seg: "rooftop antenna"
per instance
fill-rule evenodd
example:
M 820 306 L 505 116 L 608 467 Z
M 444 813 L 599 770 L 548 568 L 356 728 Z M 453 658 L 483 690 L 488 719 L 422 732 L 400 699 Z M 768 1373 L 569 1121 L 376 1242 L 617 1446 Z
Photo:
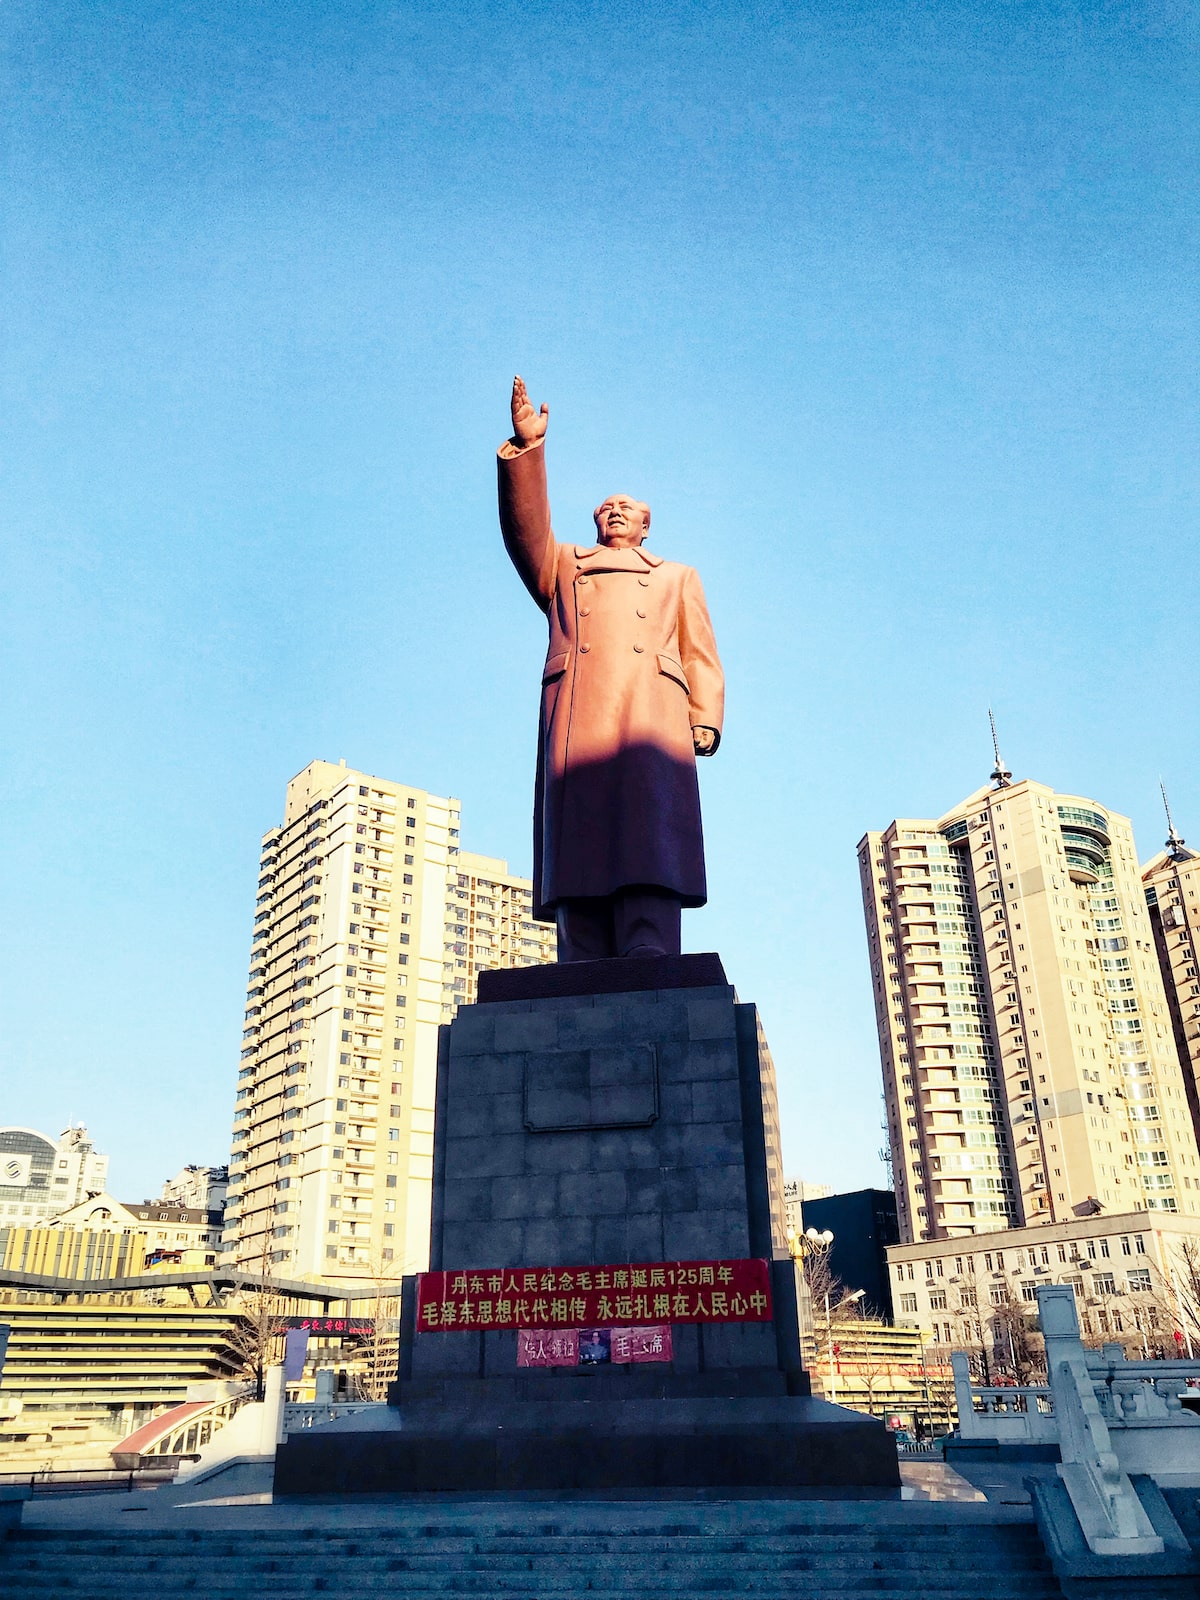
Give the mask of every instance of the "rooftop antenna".
M 1175 860 L 1187 857 L 1190 853 L 1184 850 L 1185 840 L 1177 834 L 1164 784 L 1160 778 L 1160 790 L 1168 823 L 1168 835 L 1165 845 L 1168 855 Z
M 989 706 L 988 713 L 995 759 L 995 765 L 990 776 L 994 787 L 1000 789 L 1010 786 L 1012 777 L 1011 771 L 1006 768 L 1001 756 L 993 711 Z

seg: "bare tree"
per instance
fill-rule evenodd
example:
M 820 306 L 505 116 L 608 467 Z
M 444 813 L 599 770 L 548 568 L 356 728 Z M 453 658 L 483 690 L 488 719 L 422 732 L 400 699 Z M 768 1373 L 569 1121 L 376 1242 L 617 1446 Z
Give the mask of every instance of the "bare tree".
M 1193 1349 L 1200 1343 L 1200 1242 L 1186 1237 L 1182 1242 L 1175 1269 L 1171 1274 L 1170 1288 L 1176 1309 L 1174 1314 L 1180 1324 L 1185 1343 L 1190 1343 Z
M 390 1386 L 397 1376 L 399 1341 L 399 1297 L 389 1290 L 388 1275 L 379 1249 L 372 1256 L 374 1292 L 369 1303 L 371 1310 L 371 1329 L 365 1337 L 362 1353 L 364 1365 L 356 1384 L 362 1398 L 374 1401 L 385 1400 Z
M 951 1363 L 948 1359 L 942 1359 L 945 1348 L 930 1347 L 923 1354 L 923 1382 L 931 1432 L 937 1432 L 939 1427 L 950 1428 L 956 1410 L 956 1394 Z
M 239 1361 L 239 1372 L 253 1379 L 255 1401 L 264 1399 L 266 1370 L 281 1358 L 285 1326 L 283 1297 L 272 1283 L 271 1233 L 269 1224 L 265 1224 L 259 1264 L 258 1284 L 243 1287 L 238 1296 L 238 1321 L 230 1332 L 229 1342 Z
M 1017 1384 L 1023 1386 L 1035 1383 L 1046 1374 L 1044 1344 L 1036 1327 L 1036 1311 L 1019 1293 L 1010 1279 L 1005 1278 L 998 1287 L 999 1299 L 993 1299 L 991 1310 L 994 1339 L 993 1351 L 995 1363 L 1011 1371 Z
M 871 1416 L 875 1416 L 875 1392 L 881 1385 L 888 1390 L 894 1388 L 893 1362 L 888 1356 L 871 1338 L 868 1329 L 868 1320 L 865 1316 L 859 1319 L 859 1347 L 854 1353 L 866 1393 L 867 1412 Z M 869 1319 L 873 1325 L 882 1326 L 874 1323 L 874 1319 Z

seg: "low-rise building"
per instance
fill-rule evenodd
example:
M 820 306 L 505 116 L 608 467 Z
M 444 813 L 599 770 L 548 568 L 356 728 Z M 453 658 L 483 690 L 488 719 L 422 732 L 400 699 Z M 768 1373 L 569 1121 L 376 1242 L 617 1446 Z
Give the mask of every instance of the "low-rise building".
M 120 1304 L 94 1297 L 81 1304 L 55 1304 L 9 1288 L 0 1292 L 0 1322 L 11 1327 L 0 1395 L 0 1458 L 33 1451 L 54 1457 L 74 1447 L 122 1438 L 160 1412 L 185 1400 L 189 1384 L 235 1377 L 242 1363 L 235 1331 L 240 1319 L 236 1309 Z
M 927 1350 L 919 1327 L 892 1325 L 880 1320 L 849 1315 L 824 1326 L 819 1322 L 802 1339 L 804 1361 L 815 1395 L 918 1434 L 946 1432 L 954 1420 L 953 1370 L 945 1353 Z
M 1193 1270 L 1186 1256 L 1200 1249 L 1200 1232 L 1194 1219 L 1137 1211 L 957 1238 L 894 1245 L 887 1252 L 896 1319 L 920 1329 L 927 1341 L 942 1350 L 982 1351 L 989 1363 L 1008 1368 L 1013 1317 L 1035 1317 L 1039 1284 L 1069 1284 L 1075 1291 L 1084 1336 L 1091 1342 L 1119 1341 L 1142 1354 L 1200 1353 L 1200 1326 L 1195 1317 Z
M 0 1224 L 33 1226 L 105 1189 L 109 1158 L 96 1151 L 83 1123 L 67 1127 L 56 1140 L 33 1129 L 14 1126 L 0 1128 Z
M 223 1213 L 229 1181 L 228 1165 L 214 1166 L 187 1165 L 171 1179 L 165 1181 L 158 1197 L 161 1202 L 193 1210 Z
M 146 1234 L 118 1224 L 108 1228 L 39 1226 L 35 1228 L 0 1227 L 0 1269 L 7 1273 L 20 1273 L 52 1278 L 62 1281 L 90 1282 L 144 1273 L 150 1252 Z
M 180 1206 L 158 1201 L 120 1202 L 108 1193 L 97 1194 L 50 1219 L 49 1229 L 101 1233 L 127 1233 L 145 1235 L 146 1248 L 143 1261 L 130 1271 L 144 1272 L 161 1266 L 173 1269 L 212 1268 L 217 1263 L 221 1226 L 221 1213 Z
M 844 1193 L 814 1196 L 803 1201 L 803 1227 L 830 1232 L 833 1236 L 828 1255 L 828 1265 L 832 1280 L 841 1285 L 844 1293 L 862 1292 L 866 1311 L 889 1321 L 894 1317 L 890 1277 L 887 1269 L 886 1250 L 899 1239 L 896 1197 L 891 1190 L 866 1189 Z

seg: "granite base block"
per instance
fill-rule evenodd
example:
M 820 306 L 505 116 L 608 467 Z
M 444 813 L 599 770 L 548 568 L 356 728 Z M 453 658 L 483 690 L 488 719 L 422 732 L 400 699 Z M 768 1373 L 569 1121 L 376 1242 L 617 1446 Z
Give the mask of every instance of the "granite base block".
M 773 1314 L 764 1322 L 676 1324 L 669 1361 L 588 1369 L 520 1369 L 515 1330 L 417 1329 L 417 1280 L 403 1279 L 398 1373 L 386 1412 L 362 1413 L 288 1440 L 278 1451 L 277 1493 L 574 1489 L 811 1488 L 823 1485 L 894 1489 L 899 1481 L 894 1441 L 880 1422 L 812 1398 L 801 1358 L 794 1265 L 788 1248 L 774 1071 L 756 1009 L 739 1001 L 715 955 L 537 967 L 482 975 L 479 1004 L 464 1007 L 440 1035 L 435 1118 L 430 1266 L 451 1273 L 758 1258 L 770 1263 Z
M 459 1402 L 408 1401 L 401 1411 L 359 1413 L 290 1438 L 277 1451 L 274 1494 L 292 1496 L 338 1493 L 628 1489 L 861 1487 L 898 1488 L 900 1480 L 894 1442 L 882 1423 L 809 1397 L 769 1397 L 587 1401 L 525 1399 L 506 1405 L 488 1401 L 475 1407 Z

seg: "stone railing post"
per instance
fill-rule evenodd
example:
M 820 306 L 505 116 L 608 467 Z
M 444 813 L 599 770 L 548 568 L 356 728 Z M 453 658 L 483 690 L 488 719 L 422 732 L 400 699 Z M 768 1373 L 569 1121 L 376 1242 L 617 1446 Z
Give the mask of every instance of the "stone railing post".
M 284 1411 L 286 1394 L 284 1365 L 280 1363 L 267 1369 L 259 1441 L 259 1454 L 266 1456 L 275 1454 L 276 1448 L 285 1436 L 284 1427 Z
M 1146 1555 L 1162 1553 L 1165 1544 L 1155 1532 L 1130 1480 L 1120 1468 L 1095 1391 L 1093 1376 L 1089 1371 L 1080 1334 L 1073 1289 L 1067 1285 L 1041 1285 L 1036 1292 L 1045 1345 L 1048 1374 L 1058 1428 L 1061 1462 L 1058 1470 L 1089 1548 L 1098 1554 Z
M 974 1408 L 969 1359 L 964 1352 L 954 1351 L 951 1358 L 960 1437 L 966 1439 L 976 1437 L 980 1431 Z

